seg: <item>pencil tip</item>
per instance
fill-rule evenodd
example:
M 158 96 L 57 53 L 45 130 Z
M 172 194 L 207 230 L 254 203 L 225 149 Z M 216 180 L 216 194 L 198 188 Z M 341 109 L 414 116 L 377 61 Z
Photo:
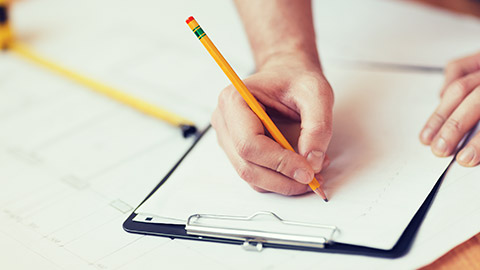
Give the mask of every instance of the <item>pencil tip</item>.
M 321 197 L 322 197 L 322 199 L 326 202 L 328 202 L 328 200 L 324 192 L 319 188 L 318 188 L 314 190 L 315 193 Z

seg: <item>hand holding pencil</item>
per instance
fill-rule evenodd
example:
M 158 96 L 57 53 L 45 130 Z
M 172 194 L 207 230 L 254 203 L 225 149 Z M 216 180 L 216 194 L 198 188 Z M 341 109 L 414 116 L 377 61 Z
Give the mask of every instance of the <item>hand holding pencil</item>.
M 288 195 L 294 195 L 308 192 L 308 187 L 327 201 L 320 184 L 314 176 L 314 172 L 319 172 L 328 161 L 325 157 L 322 141 L 315 137 L 316 133 L 321 133 L 327 143 L 330 139 L 330 132 L 323 133 L 326 124 L 329 129 L 331 120 L 325 121 L 321 112 L 324 108 L 331 112 L 331 103 L 324 104 L 316 102 L 308 102 L 314 100 L 326 100 L 319 97 L 320 92 L 311 91 L 310 87 L 318 87 L 321 83 L 323 88 L 327 90 L 324 94 L 332 98 L 331 89 L 323 76 L 319 65 L 305 65 L 302 70 L 296 63 L 286 66 L 275 66 L 260 72 L 248 79 L 253 91 L 265 89 L 265 82 L 270 76 L 270 94 L 274 94 L 273 99 L 261 95 L 268 92 L 259 91 L 257 97 L 264 100 L 278 101 L 271 104 L 264 104 L 296 120 L 302 119 L 302 131 L 299 141 L 299 151 L 303 152 L 304 156 L 295 153 L 292 147 L 266 113 L 264 109 L 239 78 L 195 20 L 191 16 L 187 21 L 189 26 L 230 80 L 238 92 L 231 87 L 226 89 L 220 98 L 220 104 L 212 119 L 212 124 L 217 131 L 219 141 L 242 178 L 259 191 L 271 191 Z M 318 151 L 305 151 L 312 143 L 316 145 Z M 276 142 L 265 136 L 264 127 L 265 127 Z M 295 92 L 298 96 L 288 95 L 293 93 L 291 87 L 298 87 Z M 222 98 L 234 101 L 222 105 Z M 222 119 L 223 114 L 231 120 Z M 281 98 L 277 100 L 275 94 L 279 94 Z M 297 101 L 303 101 L 299 108 Z M 224 109 L 225 114 L 217 112 Z M 311 127 L 311 123 L 320 125 Z M 313 106 L 302 106 L 306 103 Z
M 265 134 L 263 125 L 234 88 L 230 86 L 223 91 L 219 99 L 219 104 L 212 117 L 212 124 L 216 131 L 219 142 L 239 174 L 246 181 L 256 190 L 260 192 L 268 191 L 288 195 L 296 195 L 311 191 L 307 184 L 315 177 L 323 185 L 323 178 L 319 172 L 327 168 L 330 161 L 327 155 L 321 162 L 319 166 L 314 168 L 307 158 L 297 153 L 286 150 Z M 265 84 L 280 74 L 285 74 L 285 80 L 279 83 L 283 85 L 291 78 L 287 71 L 281 67 L 269 70 L 273 75 L 260 72 L 244 80 L 247 87 L 256 96 L 262 96 Z M 269 113 L 270 117 L 292 126 L 301 121 L 299 116 L 291 113 L 286 109 L 282 113 Z M 272 112 L 272 108 L 286 106 L 278 103 L 267 107 L 267 111 Z M 267 91 L 281 93 L 282 88 L 271 87 Z M 273 98 L 271 102 L 279 102 Z

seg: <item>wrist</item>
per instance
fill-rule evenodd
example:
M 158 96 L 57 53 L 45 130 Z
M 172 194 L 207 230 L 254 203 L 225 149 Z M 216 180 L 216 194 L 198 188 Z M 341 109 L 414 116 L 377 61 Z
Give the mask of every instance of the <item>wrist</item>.
M 312 70 L 313 71 L 322 72 L 322 68 L 316 49 L 314 52 L 298 51 L 275 51 L 267 53 L 257 60 L 257 71 L 267 70 L 272 68 L 281 67 L 288 67 L 296 69 Z

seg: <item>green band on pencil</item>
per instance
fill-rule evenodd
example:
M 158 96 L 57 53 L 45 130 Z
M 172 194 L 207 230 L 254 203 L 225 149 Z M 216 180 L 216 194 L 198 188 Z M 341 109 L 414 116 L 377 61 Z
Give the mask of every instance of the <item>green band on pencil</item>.
M 200 40 L 205 34 L 202 28 L 199 27 L 195 29 L 198 29 L 194 31 L 195 34 Z

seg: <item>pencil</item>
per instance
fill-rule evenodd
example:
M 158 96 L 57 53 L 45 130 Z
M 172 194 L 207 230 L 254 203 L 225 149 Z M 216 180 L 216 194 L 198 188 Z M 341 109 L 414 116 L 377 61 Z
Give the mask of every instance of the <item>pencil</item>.
M 217 63 L 246 102 L 251 109 L 257 116 L 275 140 L 277 142 L 286 149 L 293 151 L 295 150 L 293 148 L 270 118 L 263 109 L 259 103 L 247 88 L 246 86 L 215 46 L 194 18 L 191 15 L 186 21 L 187 24 Z M 328 200 L 318 181 L 317 181 L 315 176 L 309 184 L 310 188 L 327 202 Z

